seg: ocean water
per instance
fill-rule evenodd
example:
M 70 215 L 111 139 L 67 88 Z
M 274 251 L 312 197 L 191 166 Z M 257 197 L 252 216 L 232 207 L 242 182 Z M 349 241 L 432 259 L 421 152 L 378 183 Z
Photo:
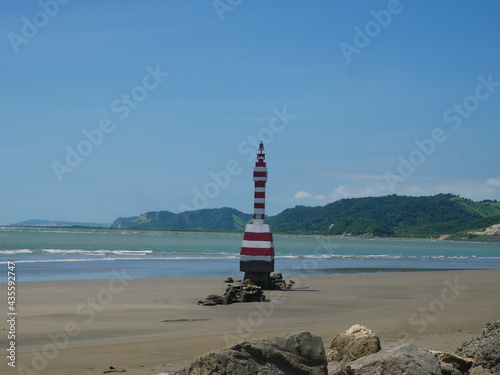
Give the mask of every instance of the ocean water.
M 138 278 L 191 277 L 242 277 L 239 267 L 239 254 L 243 233 L 219 233 L 78 229 L 72 228 L 36 228 L 0 227 L 0 267 L 7 269 L 7 262 L 14 262 L 16 266 L 17 281 L 101 279 L 112 279 L 118 272 Z M 410 272 L 434 270 L 469 269 L 485 269 L 500 268 L 500 243 L 399 239 L 379 239 L 289 235 L 274 235 L 275 255 L 275 272 L 280 272 L 287 276 L 311 274 L 318 275 L 349 273 L 362 273 L 403 271 Z

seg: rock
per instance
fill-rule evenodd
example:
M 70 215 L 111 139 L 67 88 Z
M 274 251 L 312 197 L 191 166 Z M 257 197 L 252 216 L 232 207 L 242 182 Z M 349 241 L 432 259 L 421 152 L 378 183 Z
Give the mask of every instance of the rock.
M 342 370 L 340 366 L 340 362 L 333 361 L 329 361 L 327 365 L 328 375 L 343 375 L 344 373 Z
M 265 300 L 265 295 L 264 295 L 261 287 L 254 284 L 250 280 L 246 279 L 241 285 L 241 290 L 237 294 L 237 302 L 261 302 Z
M 440 362 L 441 372 L 442 375 L 463 375 L 463 373 L 461 372 L 450 363 L 442 362 Z
M 487 323 L 486 325 L 479 333 L 469 340 L 463 343 L 456 351 L 457 354 L 465 357 L 474 358 L 474 367 L 479 366 L 495 375 L 500 375 L 500 320 Z
M 183 369 L 175 373 L 175 375 L 200 375 L 204 374 L 221 375 L 327 375 L 327 362 L 325 352 L 321 338 L 308 332 L 300 332 L 279 337 L 250 341 L 245 341 L 223 350 L 210 352 L 199 358 Z
M 211 294 L 213 295 L 209 295 L 204 301 L 198 301 L 198 304 L 208 306 L 212 306 L 220 304 L 226 304 L 223 302 L 225 302 L 222 296 Z
M 286 285 L 285 281 L 281 273 L 276 273 L 270 276 L 271 282 L 274 285 L 274 289 L 282 289 L 283 285 Z
M 356 324 L 351 327 L 347 330 L 335 336 L 331 341 L 327 355 L 328 362 L 337 362 L 341 370 L 345 372 L 347 364 L 361 357 L 376 353 L 381 350 L 380 341 L 379 337 L 371 330 L 363 326 Z
M 480 332 L 470 339 L 464 342 L 456 351 L 456 353 L 462 356 L 473 358 L 482 347 L 491 343 L 500 342 L 500 320 L 496 321 L 488 322 L 484 328 Z
M 468 372 L 475 362 L 472 359 L 445 352 L 428 350 L 434 356 L 439 360 L 441 368 L 443 369 L 443 374 L 447 375 L 460 374 L 464 374 Z M 453 373 L 452 368 L 458 371 Z
M 265 295 L 264 295 L 261 287 L 254 284 L 249 280 L 244 280 L 242 284 L 234 286 L 229 284 L 223 296 L 215 295 L 210 295 L 203 301 L 198 301 L 198 304 L 208 306 L 212 306 L 220 304 L 226 305 L 238 302 L 263 302 L 265 299 Z
M 419 375 L 441 375 L 441 370 L 438 359 L 428 352 L 412 344 L 407 344 L 400 346 L 382 350 L 377 353 L 362 357 L 346 366 L 346 371 L 348 375 L 381 375 L 390 374 Z
M 492 375 L 489 371 L 485 369 L 481 366 L 477 366 L 473 368 L 472 369 L 469 374 L 470 375 Z
M 234 281 L 235 280 L 231 277 L 227 277 L 224 282 L 227 283 L 233 283 Z

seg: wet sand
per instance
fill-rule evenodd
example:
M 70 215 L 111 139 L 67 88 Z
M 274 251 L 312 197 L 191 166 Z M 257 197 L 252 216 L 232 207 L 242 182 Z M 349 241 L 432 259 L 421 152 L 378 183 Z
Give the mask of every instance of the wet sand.
M 322 337 L 326 347 L 334 336 L 357 323 L 367 326 L 380 336 L 383 348 L 411 341 L 420 346 L 437 350 L 452 351 L 482 328 L 486 322 L 500 318 L 500 270 L 460 271 L 362 274 L 292 277 L 298 289 L 283 291 L 265 291 L 270 302 L 208 307 L 196 304 L 210 294 L 223 294 L 227 285 L 215 278 L 135 279 L 119 276 L 111 280 L 60 281 L 48 282 L 27 282 L 17 284 L 16 369 L 11 369 L 2 359 L 0 373 L 51 374 L 55 375 L 104 374 L 112 366 L 129 374 L 159 374 L 178 370 L 202 354 L 247 339 L 253 339 L 306 330 Z M 0 323 L 4 343 L 9 327 L 5 318 Z M 7 293 L 3 282 L 0 304 L 6 306 Z

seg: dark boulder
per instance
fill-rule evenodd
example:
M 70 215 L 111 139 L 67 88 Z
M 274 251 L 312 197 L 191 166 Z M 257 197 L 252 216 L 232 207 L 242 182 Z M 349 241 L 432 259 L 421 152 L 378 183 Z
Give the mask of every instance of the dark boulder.
M 441 375 L 441 370 L 438 359 L 428 352 L 412 344 L 407 344 L 400 346 L 382 350 L 377 353 L 362 357 L 352 362 L 345 368 L 348 375 L 390 375 L 394 374 L 415 375 Z
M 249 280 L 244 280 L 241 285 L 228 285 L 225 292 L 223 296 L 215 295 L 210 295 L 203 301 L 199 301 L 198 304 L 208 306 L 213 306 L 219 304 L 225 305 L 240 302 L 262 302 L 265 300 L 265 296 L 263 292 L 261 287 L 254 284 Z
M 472 369 L 469 374 L 470 375 L 492 375 L 491 372 L 490 372 L 482 367 L 483 366 L 477 366 L 473 368 Z
M 212 295 L 207 296 L 204 301 L 198 301 L 198 304 L 208 306 L 212 306 L 220 304 L 226 304 L 223 302 L 225 302 L 222 296 L 212 294 Z
M 175 375 L 199 375 L 203 374 L 220 375 L 327 375 L 327 362 L 322 339 L 308 332 L 300 332 L 279 337 L 250 341 L 245 341 L 226 349 L 210 352 L 199 358 L 183 369 L 175 373 Z
M 477 334 L 469 340 L 465 342 L 457 349 L 456 353 L 461 356 L 472 358 L 474 359 L 474 367 L 479 366 L 495 375 L 500 375 L 500 320 L 488 322 L 484 328 Z
M 276 273 L 270 276 L 271 282 L 275 290 L 276 289 L 282 289 L 285 285 L 286 287 L 286 283 L 281 273 Z

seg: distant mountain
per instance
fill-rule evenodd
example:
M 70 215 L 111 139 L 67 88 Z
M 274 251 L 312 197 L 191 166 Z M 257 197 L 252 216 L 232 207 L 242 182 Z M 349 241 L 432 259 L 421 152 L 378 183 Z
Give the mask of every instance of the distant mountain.
M 234 230 L 243 231 L 246 224 L 254 215 L 243 213 L 235 209 L 226 207 L 215 209 L 205 209 L 192 211 L 188 211 L 178 214 L 167 211 L 155 211 L 146 213 L 136 217 L 120 218 L 116 219 L 112 225 L 112 228 L 157 229 L 178 230 L 196 230 L 219 231 L 229 231 Z
M 381 197 L 374 197 L 343 199 L 326 205 L 313 207 L 299 206 L 287 209 L 275 216 L 267 218 L 275 233 L 282 233 L 392 237 L 408 237 L 427 238 L 451 235 L 455 238 L 467 238 L 490 239 L 476 234 L 477 232 L 496 224 L 500 224 L 500 203 L 493 201 L 476 202 L 450 194 L 439 194 L 434 196 L 415 197 L 392 195 Z M 222 231 L 229 230 L 243 231 L 246 224 L 253 216 L 228 207 L 216 209 L 205 209 L 177 214 L 167 211 L 153 211 L 135 217 L 119 218 L 112 224 L 113 228 Z M 500 240 L 500 236 L 496 235 L 495 239 Z M 469 232 L 476 231 L 474 235 Z
M 106 228 L 111 226 L 111 224 L 96 223 L 90 222 L 77 222 L 61 221 L 39 220 L 35 219 L 26 220 L 18 223 L 11 224 L 11 226 L 28 226 L 51 227 L 70 227 L 74 226 L 95 227 L 101 227 Z

